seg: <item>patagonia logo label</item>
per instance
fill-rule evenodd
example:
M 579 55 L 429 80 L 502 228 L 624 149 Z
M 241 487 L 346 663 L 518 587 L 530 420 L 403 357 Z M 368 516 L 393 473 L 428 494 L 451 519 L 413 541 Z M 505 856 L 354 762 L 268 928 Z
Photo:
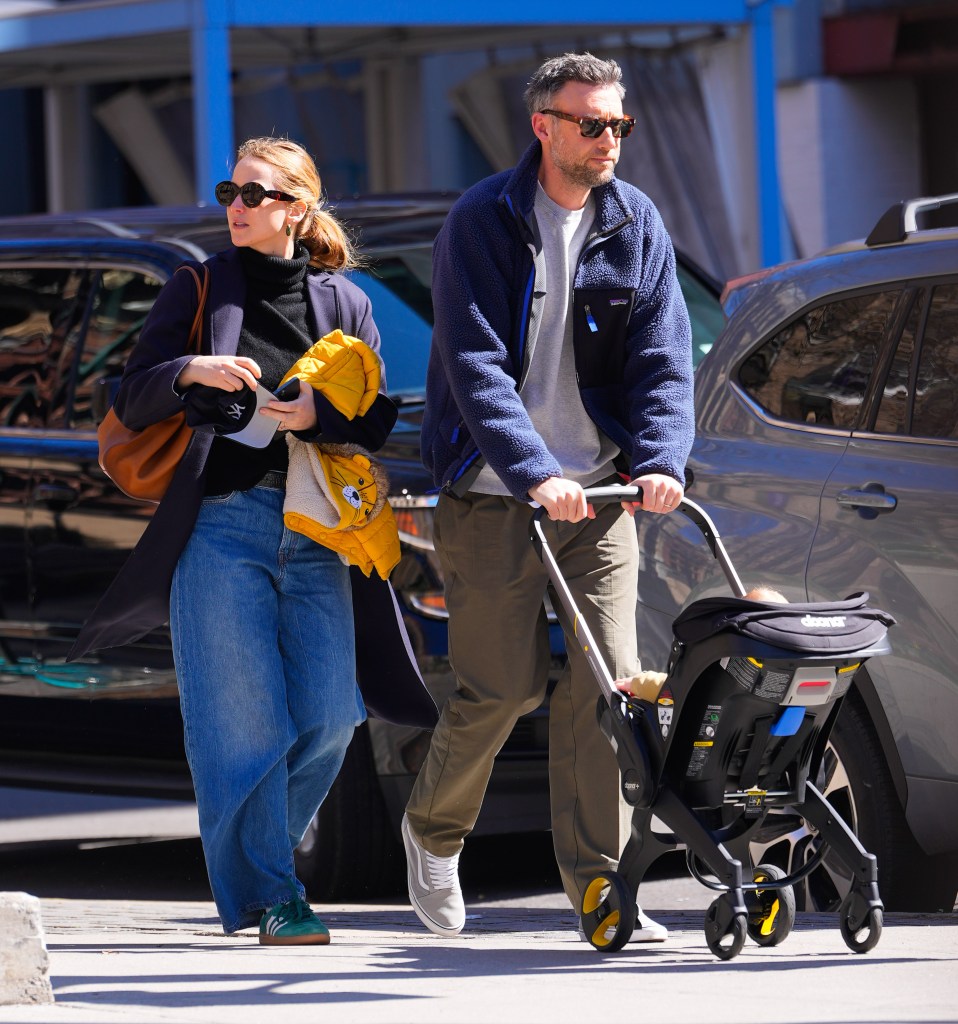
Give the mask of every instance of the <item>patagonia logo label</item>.
M 614 298 L 609 300 L 609 306 L 620 306 L 627 305 L 629 301 L 627 298 Z
M 801 622 L 802 625 L 810 628 L 841 628 L 845 626 L 846 621 L 845 616 L 818 616 L 807 614 L 802 617 Z

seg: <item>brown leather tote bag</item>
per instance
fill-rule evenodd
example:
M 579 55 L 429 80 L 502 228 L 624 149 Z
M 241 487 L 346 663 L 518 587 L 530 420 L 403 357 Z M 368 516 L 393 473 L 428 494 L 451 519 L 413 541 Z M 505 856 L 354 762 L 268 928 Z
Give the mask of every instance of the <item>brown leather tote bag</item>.
M 124 425 L 111 407 L 98 427 L 99 465 L 121 491 L 131 497 L 154 502 L 161 501 L 194 432 L 186 423 L 184 410 L 140 430 L 132 430 Z M 188 338 L 187 353 L 199 354 L 201 350 L 204 307 L 209 288 L 210 270 L 204 266 L 202 279 L 194 268 L 185 266 L 178 269 L 188 271 L 193 275 L 197 289 L 198 305 Z

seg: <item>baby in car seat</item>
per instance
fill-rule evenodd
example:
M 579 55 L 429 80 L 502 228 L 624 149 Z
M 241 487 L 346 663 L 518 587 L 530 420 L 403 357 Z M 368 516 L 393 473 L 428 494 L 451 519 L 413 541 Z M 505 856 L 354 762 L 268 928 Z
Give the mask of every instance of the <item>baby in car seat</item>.
M 642 670 L 630 678 L 619 679 L 615 680 L 615 686 L 621 691 L 648 701 L 654 703 L 667 677 L 667 673 L 651 670 Z M 766 585 L 761 584 L 754 587 L 744 595 L 744 599 L 773 603 L 788 603 L 787 599 L 781 593 Z

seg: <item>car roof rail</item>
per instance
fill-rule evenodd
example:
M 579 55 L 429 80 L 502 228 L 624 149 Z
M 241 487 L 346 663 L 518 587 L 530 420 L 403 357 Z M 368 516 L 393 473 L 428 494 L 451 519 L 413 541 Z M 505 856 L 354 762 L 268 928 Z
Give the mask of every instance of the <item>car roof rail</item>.
M 890 207 L 882 216 L 866 239 L 865 245 L 874 246 L 902 242 L 912 233 L 918 230 L 917 221 L 918 214 L 939 208 L 946 205 L 958 203 L 958 192 L 941 196 L 918 198 L 899 202 Z

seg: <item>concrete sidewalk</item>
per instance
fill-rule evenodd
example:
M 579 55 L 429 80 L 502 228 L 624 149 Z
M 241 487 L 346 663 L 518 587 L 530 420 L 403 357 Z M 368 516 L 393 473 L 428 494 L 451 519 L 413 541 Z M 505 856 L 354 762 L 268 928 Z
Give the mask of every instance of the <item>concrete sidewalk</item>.
M 55 1004 L 42 1006 L 0 1006 L 0 1021 L 58 1024 L 196 1022 L 295 1024 L 310 1021 L 435 1024 L 527 1024 L 608 1020 L 729 1024 L 743 1022 L 955 1022 L 958 1018 L 958 915 L 887 915 L 882 939 L 871 953 L 856 956 L 844 945 L 835 915 L 800 915 L 791 936 L 779 947 L 762 948 L 749 941 L 737 959 L 719 962 L 704 943 L 702 907 L 660 911 L 651 886 L 642 887 L 644 908 L 671 928 L 670 941 L 660 945 L 632 945 L 617 954 L 602 954 L 576 938 L 576 918 L 554 895 L 470 904 L 466 931 L 457 939 L 440 939 L 426 932 L 406 903 L 317 907 L 334 936 L 329 947 L 260 948 L 253 932 L 223 937 L 211 903 L 41 899 Z

